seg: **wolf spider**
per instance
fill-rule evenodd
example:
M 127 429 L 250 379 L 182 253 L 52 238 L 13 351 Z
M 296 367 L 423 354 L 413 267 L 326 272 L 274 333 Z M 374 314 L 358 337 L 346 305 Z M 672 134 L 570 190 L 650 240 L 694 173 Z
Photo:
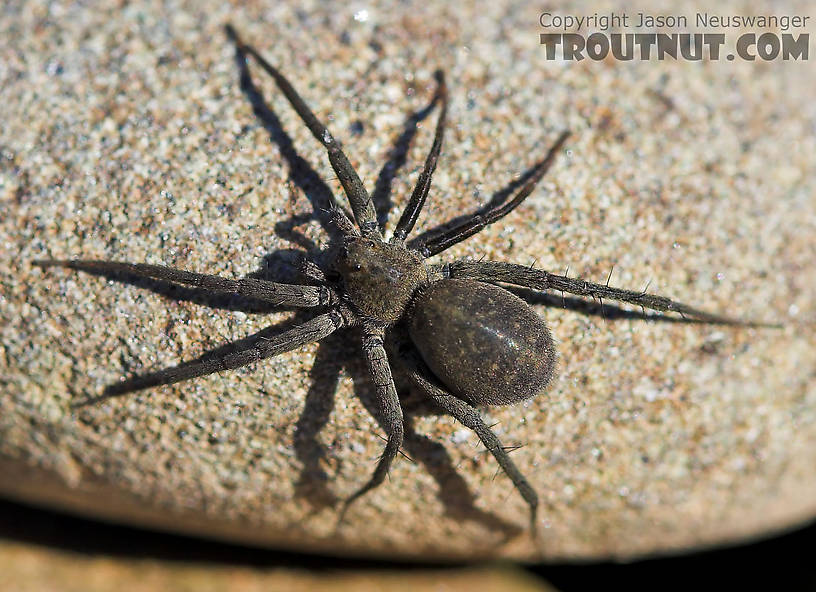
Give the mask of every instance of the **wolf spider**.
M 232 279 L 148 264 L 92 260 L 40 260 L 33 263 L 43 268 L 58 266 L 98 273 L 122 273 L 202 289 L 213 293 L 242 296 L 282 306 L 324 309 L 307 322 L 269 338 L 264 338 L 231 353 L 199 358 L 151 373 L 137 375 L 106 389 L 105 396 L 121 394 L 237 368 L 322 340 L 340 328 L 357 327 L 362 330 L 362 351 L 367 363 L 387 437 L 384 450 L 370 479 L 346 500 L 339 514 L 341 518 L 351 503 L 382 483 L 402 444 L 404 432 L 403 414 L 384 345 L 386 332 L 399 331 L 405 344 L 399 354 L 414 385 L 442 410 L 476 433 L 529 506 L 531 530 L 535 533 L 537 494 L 475 407 L 516 403 L 540 395 L 551 381 L 556 363 L 556 350 L 546 323 L 522 299 L 496 284 L 506 284 L 540 291 L 553 290 L 601 300 L 611 299 L 654 310 L 675 313 L 707 323 L 749 324 L 696 309 L 663 296 L 610 287 L 511 263 L 461 260 L 427 266 L 424 260 L 442 252 L 509 214 L 527 198 L 549 167 L 570 134 L 563 131 L 543 159 L 536 163 L 513 196 L 440 232 L 407 241 L 427 197 L 442 145 L 447 113 L 447 90 L 442 72 L 436 72 L 437 90 L 434 99 L 441 102 L 433 143 L 416 186 L 388 242 L 381 235 L 373 202 L 340 146 L 283 75 L 252 47 L 244 44 L 230 25 L 226 32 L 243 58 L 250 54 L 270 76 L 313 135 L 323 145 L 351 206 L 351 216 L 334 201 L 329 218 L 343 240 L 333 246 L 333 263 L 324 269 L 308 261 L 301 271 L 310 283 L 294 285 L 253 278 Z

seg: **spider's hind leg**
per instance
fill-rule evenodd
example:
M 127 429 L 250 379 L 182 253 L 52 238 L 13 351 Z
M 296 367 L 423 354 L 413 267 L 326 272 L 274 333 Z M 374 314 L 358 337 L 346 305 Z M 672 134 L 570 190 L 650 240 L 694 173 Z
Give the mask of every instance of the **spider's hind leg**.
M 379 486 L 384 480 L 392 462 L 399 452 L 404 436 L 404 423 L 402 411 L 383 342 L 384 330 L 377 328 L 370 328 L 365 333 L 363 340 L 363 350 L 376 391 L 377 400 L 380 418 L 383 422 L 388 436 L 386 446 L 380 458 L 373 474 L 367 483 L 346 499 L 340 512 L 338 524 L 343 520 L 346 512 L 352 503 L 368 492 Z
M 474 431 L 487 449 L 494 457 L 528 505 L 530 510 L 530 530 L 534 538 L 537 534 L 536 525 L 538 501 L 538 496 L 536 492 L 509 456 L 509 449 L 503 446 L 498 438 L 484 421 L 476 409 L 463 400 L 452 395 L 439 386 L 424 363 L 415 358 L 410 363 L 408 372 L 411 378 L 420 389 L 425 394 L 442 409 L 466 427 Z
M 521 265 L 494 261 L 453 261 L 448 267 L 448 277 L 470 279 L 485 282 L 510 284 L 542 291 L 546 290 L 565 292 L 579 296 L 620 301 L 647 309 L 666 313 L 671 312 L 677 313 L 683 318 L 705 323 L 754 327 L 781 328 L 781 324 L 740 319 L 699 309 L 663 296 L 640 291 L 629 290 L 588 282 L 579 278 L 572 278 Z

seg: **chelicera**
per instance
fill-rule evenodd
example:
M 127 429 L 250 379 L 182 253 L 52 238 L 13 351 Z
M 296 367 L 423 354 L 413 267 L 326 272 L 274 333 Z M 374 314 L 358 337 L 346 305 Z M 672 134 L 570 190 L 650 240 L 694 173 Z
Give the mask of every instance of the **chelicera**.
M 311 308 L 319 312 L 311 320 L 271 337 L 258 340 L 226 355 L 201 357 L 157 372 L 134 376 L 107 389 L 106 395 L 121 394 L 186 380 L 251 364 L 320 340 L 343 328 L 358 327 L 362 336 L 361 348 L 374 386 L 387 442 L 371 478 L 345 501 L 340 516 L 352 502 L 382 483 L 402 444 L 404 432 L 403 413 L 385 347 L 386 336 L 394 333 L 404 346 L 399 349 L 402 364 L 419 392 L 478 435 L 528 505 L 534 533 L 538 495 L 475 408 L 482 406 L 511 404 L 535 397 L 547 389 L 557 364 L 555 347 L 547 325 L 526 302 L 499 285 L 508 285 L 543 291 L 559 291 L 600 300 L 611 299 L 658 311 L 672 312 L 704 322 L 739 324 L 746 323 L 697 309 L 662 296 L 611 287 L 511 263 L 461 260 L 429 265 L 426 261 L 509 214 L 529 196 L 566 142 L 569 134 L 564 131 L 513 194 L 491 209 L 419 239 L 408 239 L 427 197 L 442 144 L 447 114 L 447 91 L 443 75 L 437 71 L 437 98 L 441 104 L 433 142 L 416 186 L 389 240 L 383 239 L 372 200 L 340 146 L 283 75 L 229 27 L 227 31 L 242 57 L 252 56 L 273 79 L 294 110 L 325 149 L 347 197 L 351 214 L 334 202 L 330 217 L 337 234 L 333 247 L 333 263 L 323 267 L 305 262 L 302 271 L 306 284 L 283 284 L 255 278 L 232 279 L 148 264 L 92 260 L 44 260 L 33 262 L 43 268 L 58 266 L 99 273 L 122 273 L 225 294 L 235 294 L 281 306 Z

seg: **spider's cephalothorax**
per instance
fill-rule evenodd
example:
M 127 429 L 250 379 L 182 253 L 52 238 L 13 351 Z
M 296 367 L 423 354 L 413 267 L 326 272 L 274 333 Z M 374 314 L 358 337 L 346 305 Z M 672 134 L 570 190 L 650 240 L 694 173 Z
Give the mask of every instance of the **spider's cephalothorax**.
M 62 266 L 100 273 L 125 273 L 228 294 L 239 294 L 277 305 L 322 309 L 313 319 L 277 335 L 251 340 L 230 354 L 208 355 L 155 373 L 139 375 L 107 388 L 104 397 L 177 382 L 242 366 L 324 339 L 336 330 L 353 325 L 362 328 L 362 348 L 376 391 L 382 424 L 388 435 L 385 449 L 370 480 L 345 501 L 344 507 L 381 483 L 400 448 L 404 433 L 403 417 L 384 344 L 385 331 L 406 329 L 412 345 L 401 360 L 416 387 L 439 407 L 476 433 L 530 507 L 531 524 L 534 534 L 538 496 L 474 406 L 508 404 L 539 395 L 547 386 L 554 371 L 556 355 L 552 339 L 544 321 L 521 299 L 495 284 L 506 284 L 535 290 L 563 292 L 599 299 L 616 300 L 659 311 L 672 311 L 707 323 L 752 324 L 699 310 L 665 297 L 611 287 L 509 263 L 485 261 L 459 261 L 427 266 L 424 260 L 469 237 L 512 211 L 532 192 L 569 135 L 562 132 L 546 156 L 532 167 L 513 196 L 459 223 L 405 242 L 425 202 L 441 148 L 447 110 L 447 94 L 442 73 L 437 73 L 438 90 L 433 101 L 442 103 L 433 143 L 418 182 L 389 242 L 382 240 L 372 200 L 337 142 L 301 99 L 285 77 L 227 27 L 228 36 L 235 42 L 242 74 L 246 75 L 246 55 L 252 56 L 267 71 L 316 139 L 322 143 L 348 198 L 352 216 L 333 201 L 331 216 L 342 242 L 330 271 L 308 264 L 303 268 L 312 285 L 283 284 L 255 278 L 231 279 L 153 265 L 91 260 L 47 260 L 34 262 L 41 267 Z M 340 282 L 327 279 L 339 274 Z
M 429 282 L 429 273 L 418 253 L 411 251 L 400 245 L 389 244 L 372 238 L 352 237 L 347 241 L 335 263 L 335 267 L 342 277 L 345 291 L 351 304 L 363 315 L 374 322 L 391 325 L 401 318 L 410 300 L 418 287 Z

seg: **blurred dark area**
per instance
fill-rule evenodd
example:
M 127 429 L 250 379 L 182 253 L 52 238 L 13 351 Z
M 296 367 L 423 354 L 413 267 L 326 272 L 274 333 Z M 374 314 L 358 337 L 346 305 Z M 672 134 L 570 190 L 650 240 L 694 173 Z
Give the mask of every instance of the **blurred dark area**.
M 629 563 L 600 562 L 546 563 L 523 566 L 528 572 L 564 592 L 602 589 L 631 591 L 654 590 L 816 590 L 816 563 L 813 558 L 816 547 L 816 523 L 806 527 L 757 542 L 675 556 L 646 559 Z M 309 571 L 377 570 L 456 569 L 469 565 L 465 563 L 427 563 L 354 559 L 256 548 L 106 523 L 0 499 L 0 538 L 7 541 L 93 556 L 134 559 L 153 559 L 168 562 L 202 563 L 267 568 L 283 567 Z

